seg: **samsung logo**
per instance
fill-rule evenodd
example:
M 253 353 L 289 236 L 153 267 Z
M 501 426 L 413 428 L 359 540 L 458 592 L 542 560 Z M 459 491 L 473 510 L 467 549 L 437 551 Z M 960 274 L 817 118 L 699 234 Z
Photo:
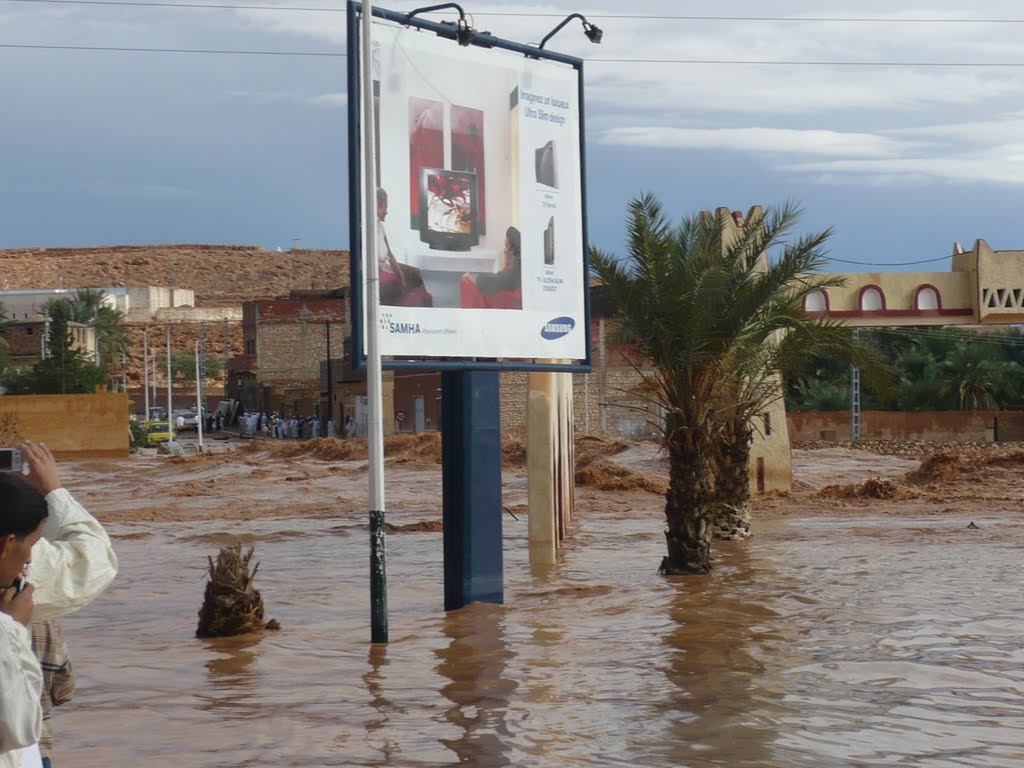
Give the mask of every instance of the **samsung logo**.
M 575 322 L 573 318 L 569 317 L 559 317 L 549 321 L 542 327 L 541 334 L 542 338 L 549 340 L 554 340 L 565 336 L 571 332 L 575 326 Z
M 389 331 L 393 334 L 420 334 L 421 332 L 420 326 L 418 323 L 402 322 L 398 323 L 394 322 L 389 322 Z

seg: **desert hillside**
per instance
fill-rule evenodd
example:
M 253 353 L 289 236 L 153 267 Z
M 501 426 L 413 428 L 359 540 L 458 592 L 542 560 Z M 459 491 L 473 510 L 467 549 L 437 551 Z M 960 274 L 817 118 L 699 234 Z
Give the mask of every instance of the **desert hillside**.
M 58 287 L 62 279 L 64 287 L 90 287 L 159 285 L 194 289 L 199 306 L 239 306 L 246 300 L 284 295 L 293 289 L 340 287 L 348 283 L 348 251 L 303 249 L 284 252 L 270 251 L 255 246 L 197 244 L 193 245 L 166 245 L 17 249 L 0 250 L 0 286 L 9 289 L 47 288 Z

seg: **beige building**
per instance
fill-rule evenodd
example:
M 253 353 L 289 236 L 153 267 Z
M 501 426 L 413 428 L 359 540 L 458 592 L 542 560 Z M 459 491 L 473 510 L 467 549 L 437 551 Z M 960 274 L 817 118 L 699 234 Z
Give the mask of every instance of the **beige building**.
M 965 250 L 958 242 L 953 248 L 951 271 L 941 272 L 840 273 L 845 282 L 842 287 L 826 289 L 806 299 L 805 310 L 857 326 L 998 325 L 1024 322 L 1024 251 L 993 251 L 984 240 L 977 240 L 971 250 Z

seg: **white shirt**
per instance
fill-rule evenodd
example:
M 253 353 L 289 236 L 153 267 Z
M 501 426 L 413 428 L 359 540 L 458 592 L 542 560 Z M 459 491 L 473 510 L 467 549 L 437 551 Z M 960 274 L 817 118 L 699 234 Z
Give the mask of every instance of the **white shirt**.
M 116 575 L 118 565 L 109 537 L 100 524 L 63 487 L 47 495 L 48 517 L 44 522 L 43 535 L 33 547 L 28 581 L 35 587 L 33 620 L 55 617 L 81 608 L 105 590 Z M 37 745 L 42 723 L 40 700 L 42 677 L 38 661 L 31 650 L 31 632 L 6 614 L 0 613 L 0 768 L 35 768 L 41 764 Z
M 390 273 L 394 272 L 389 256 L 392 254 L 386 232 L 385 226 L 383 221 L 378 218 L 377 225 L 376 252 L 379 268 Z
M 39 663 L 32 650 L 30 630 L 5 613 L 0 613 L 0 750 L 0 766 L 15 768 L 27 768 L 34 764 L 22 758 L 22 752 L 27 751 L 37 743 L 40 736 L 42 724 L 42 709 L 40 705 L 42 674 Z

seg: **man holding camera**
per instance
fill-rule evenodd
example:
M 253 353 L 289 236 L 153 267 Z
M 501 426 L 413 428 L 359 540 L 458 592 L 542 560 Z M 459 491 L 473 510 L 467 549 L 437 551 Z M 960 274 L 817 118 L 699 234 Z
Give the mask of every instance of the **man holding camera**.
M 39 662 L 32 650 L 29 626 L 32 621 L 50 618 L 82 608 L 106 589 L 116 575 L 117 561 L 108 536 L 100 524 L 61 486 L 55 460 L 45 445 L 27 442 L 18 447 L 29 470 L 23 478 L 19 472 L 0 472 L 0 665 L 0 768 L 38 768 L 42 765 L 38 745 L 42 724 L 41 694 L 42 676 Z

